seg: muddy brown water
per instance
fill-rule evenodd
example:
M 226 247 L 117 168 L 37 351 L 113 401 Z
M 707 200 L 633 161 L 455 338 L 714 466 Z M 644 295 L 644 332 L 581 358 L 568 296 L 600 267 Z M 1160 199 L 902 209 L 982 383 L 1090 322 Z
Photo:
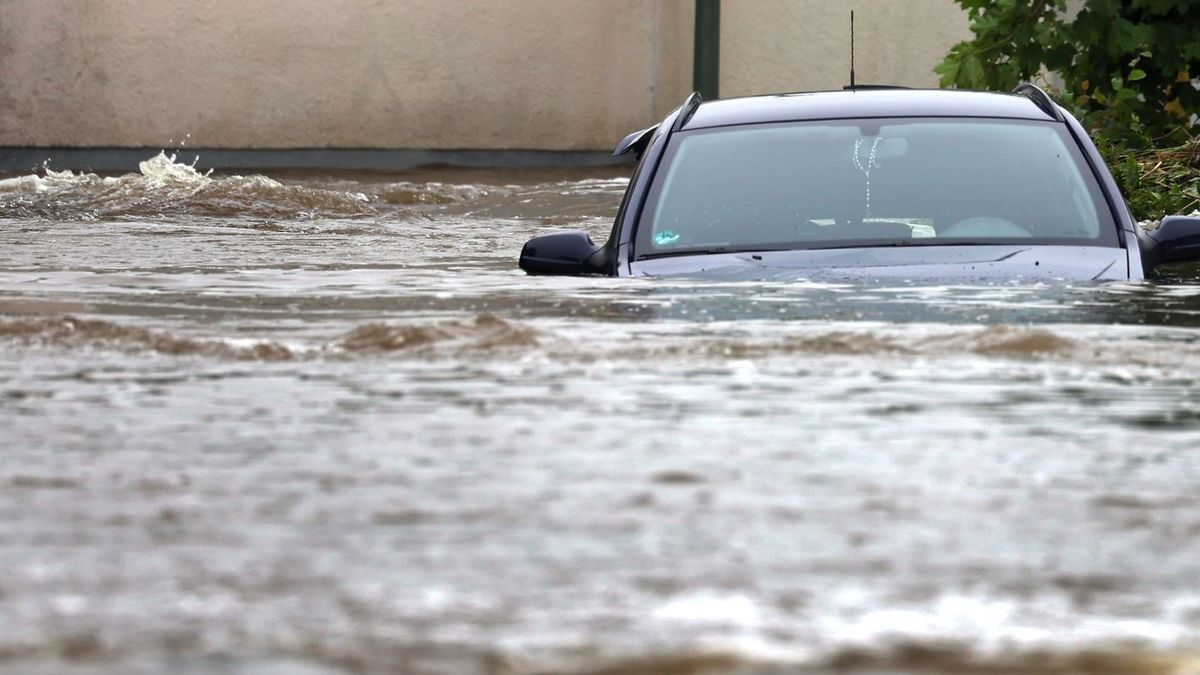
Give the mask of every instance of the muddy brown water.
M 43 172 L 0 180 L 0 672 L 135 673 L 690 673 L 891 672 L 1198 673 L 1200 659 L 1200 274 L 1186 269 L 1160 283 L 967 285 L 784 280 L 527 278 L 514 267 L 523 240 L 550 229 L 584 228 L 603 241 L 626 181 L 622 169 L 559 171 L 432 170 L 394 175 L 205 176 L 159 157 L 134 174 L 109 177 Z

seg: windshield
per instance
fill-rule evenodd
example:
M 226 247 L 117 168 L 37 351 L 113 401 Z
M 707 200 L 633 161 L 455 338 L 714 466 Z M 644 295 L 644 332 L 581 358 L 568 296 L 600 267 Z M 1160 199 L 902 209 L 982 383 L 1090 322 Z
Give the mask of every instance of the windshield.
M 1116 228 L 1092 173 L 1064 124 L 1021 120 L 936 118 L 849 120 L 726 127 L 680 132 L 672 139 L 641 216 L 637 237 L 637 258 L 687 253 L 853 246 L 1018 243 L 1075 244 L 1117 246 Z

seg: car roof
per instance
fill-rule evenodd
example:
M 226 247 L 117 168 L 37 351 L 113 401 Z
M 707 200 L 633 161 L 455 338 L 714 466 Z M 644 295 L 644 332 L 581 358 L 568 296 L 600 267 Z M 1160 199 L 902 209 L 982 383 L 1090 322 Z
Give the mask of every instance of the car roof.
M 682 130 L 746 124 L 811 120 L 903 117 L 987 117 L 1055 121 L 1028 97 L 1020 95 L 954 90 L 887 88 L 780 94 L 716 100 L 701 103 Z

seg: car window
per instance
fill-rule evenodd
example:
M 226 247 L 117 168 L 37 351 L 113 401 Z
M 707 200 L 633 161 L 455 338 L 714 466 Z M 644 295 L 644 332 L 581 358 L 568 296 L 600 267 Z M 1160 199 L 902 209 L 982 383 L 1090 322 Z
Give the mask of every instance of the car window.
M 1076 243 L 1117 246 L 1116 227 L 1094 177 L 1064 124 L 1023 120 L 938 118 L 934 119 L 885 119 L 752 125 L 680 132 L 673 137 L 643 209 L 637 235 L 637 256 L 709 251 L 878 245 L 924 245 L 978 243 Z

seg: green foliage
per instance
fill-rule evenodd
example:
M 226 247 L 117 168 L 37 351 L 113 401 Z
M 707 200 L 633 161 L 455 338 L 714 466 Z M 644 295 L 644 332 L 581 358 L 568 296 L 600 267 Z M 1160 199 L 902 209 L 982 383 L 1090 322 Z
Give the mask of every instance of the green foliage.
M 1200 0 L 1087 0 L 1074 17 L 1068 13 L 1066 0 L 956 0 L 968 13 L 974 39 L 956 44 L 936 69 L 943 87 L 1009 91 L 1022 80 L 1034 80 L 1048 70 L 1062 78 L 1063 87 L 1051 87 L 1090 129 L 1137 147 L 1176 145 L 1190 138 L 1193 116 L 1200 112 L 1200 92 L 1191 81 L 1200 71 Z
M 1200 0 L 1085 0 L 1077 13 L 1068 13 L 1067 0 L 956 0 L 968 13 L 973 39 L 956 44 L 936 69 L 943 87 L 1009 91 L 1022 81 L 1037 81 L 1088 128 L 1138 216 L 1156 218 L 1164 214 L 1188 212 L 1200 206 L 1200 143 L 1193 138 L 1200 109 L 1200 90 L 1193 84 L 1200 71 Z

